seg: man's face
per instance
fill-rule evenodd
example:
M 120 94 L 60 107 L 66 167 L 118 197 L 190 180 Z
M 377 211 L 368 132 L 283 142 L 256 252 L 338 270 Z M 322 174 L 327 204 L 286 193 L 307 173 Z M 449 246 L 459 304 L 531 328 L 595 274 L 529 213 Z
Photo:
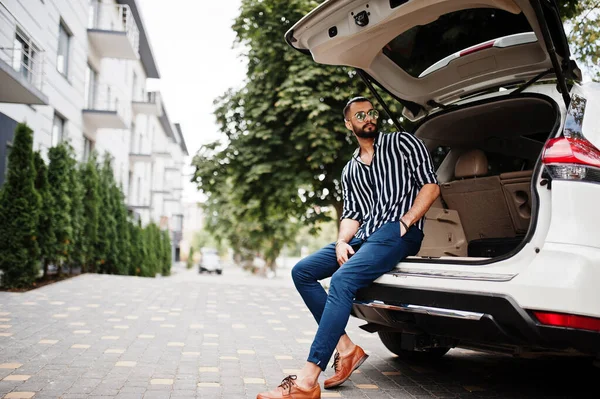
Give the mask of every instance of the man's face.
M 363 138 L 373 138 L 377 137 L 378 131 L 378 120 L 366 114 L 374 108 L 370 102 L 364 101 L 362 102 L 356 102 L 351 104 L 346 117 L 345 125 L 350 130 L 358 137 Z M 357 114 L 363 111 L 366 115 L 363 121 L 357 120 Z

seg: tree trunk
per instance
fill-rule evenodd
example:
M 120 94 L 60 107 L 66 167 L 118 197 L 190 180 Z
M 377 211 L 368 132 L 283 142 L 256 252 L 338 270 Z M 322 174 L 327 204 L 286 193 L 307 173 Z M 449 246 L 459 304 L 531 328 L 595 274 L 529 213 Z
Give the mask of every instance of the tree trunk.
M 47 279 L 48 277 L 48 273 L 49 261 L 46 259 L 44 259 L 43 268 L 43 279 Z

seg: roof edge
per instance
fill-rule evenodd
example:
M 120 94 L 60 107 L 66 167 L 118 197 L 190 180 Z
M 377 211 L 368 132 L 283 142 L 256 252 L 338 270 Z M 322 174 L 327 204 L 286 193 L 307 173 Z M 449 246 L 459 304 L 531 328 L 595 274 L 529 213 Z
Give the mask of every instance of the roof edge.
M 141 11 L 137 4 L 137 0 L 115 0 L 119 4 L 123 4 L 129 6 L 137 24 L 139 30 L 140 36 L 139 50 L 140 54 L 140 60 L 148 78 L 160 78 L 160 75 L 156 61 L 154 57 L 150 42 L 146 34 L 146 31 L 141 14 Z
M 180 123 L 174 123 L 175 127 L 180 137 L 180 143 L 179 143 L 181 148 L 187 157 L 189 154 L 182 131 Z

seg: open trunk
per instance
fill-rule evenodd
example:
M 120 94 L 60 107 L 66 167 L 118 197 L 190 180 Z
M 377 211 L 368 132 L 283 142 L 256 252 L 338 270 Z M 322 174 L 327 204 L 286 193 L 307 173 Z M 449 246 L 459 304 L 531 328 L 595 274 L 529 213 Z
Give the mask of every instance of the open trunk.
M 560 125 L 560 116 L 556 102 L 547 97 L 535 94 L 522 94 L 515 96 L 490 99 L 452 108 L 429 117 L 416 127 L 414 134 L 423 140 L 433 154 L 441 189 L 441 196 L 427 213 L 424 229 L 425 237 L 420 251 L 413 261 L 427 259 L 477 261 L 507 257 L 516 252 L 535 233 L 539 171 L 538 162 L 546 141 Z

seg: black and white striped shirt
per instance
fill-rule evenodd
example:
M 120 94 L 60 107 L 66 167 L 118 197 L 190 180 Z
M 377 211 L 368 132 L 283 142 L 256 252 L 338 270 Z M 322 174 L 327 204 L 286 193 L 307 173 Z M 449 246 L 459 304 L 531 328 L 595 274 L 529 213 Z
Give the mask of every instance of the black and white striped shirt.
M 374 141 L 374 154 L 370 166 L 363 163 L 359 156 L 359 147 L 342 170 L 343 209 L 341 219 L 352 219 L 360 222 L 361 226 L 355 236 L 360 239 L 366 239 L 385 223 L 398 221 L 412 206 L 418 192 L 423 185 L 431 183 L 438 183 L 430 155 L 422 141 L 418 138 L 406 132 L 397 132 L 386 134 L 380 133 Z M 423 231 L 424 219 L 421 219 L 414 224 Z

